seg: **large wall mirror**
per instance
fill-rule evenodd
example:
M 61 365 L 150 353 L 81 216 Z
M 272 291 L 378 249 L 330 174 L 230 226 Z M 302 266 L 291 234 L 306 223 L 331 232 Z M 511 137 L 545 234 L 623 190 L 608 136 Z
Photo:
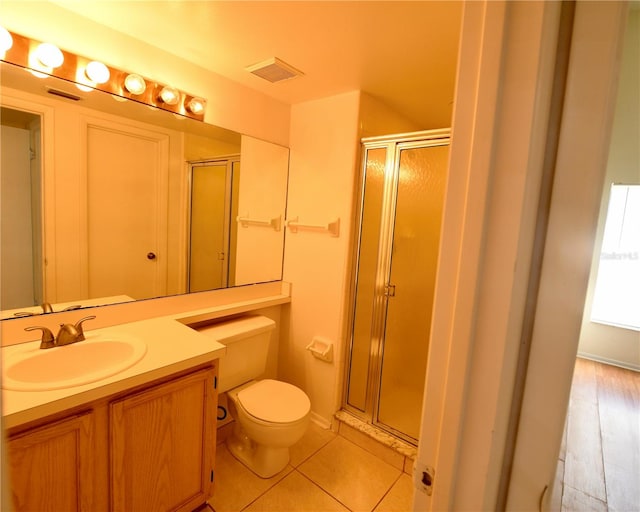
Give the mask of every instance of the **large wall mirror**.
M 1 260 L 0 273 L 2 319 L 53 311 L 136 300 L 278 280 L 282 278 L 284 231 L 289 152 L 286 148 L 98 91 L 82 91 L 72 83 L 51 77 L 38 78 L 26 70 L 3 62 L 0 70 L 2 81 L 1 100 Z

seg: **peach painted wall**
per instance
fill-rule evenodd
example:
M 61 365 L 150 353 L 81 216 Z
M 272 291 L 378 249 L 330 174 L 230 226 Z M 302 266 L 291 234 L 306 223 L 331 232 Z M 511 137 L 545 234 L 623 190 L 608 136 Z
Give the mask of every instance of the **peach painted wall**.
M 578 355 L 634 369 L 640 371 L 640 335 L 638 331 L 592 322 L 590 320 L 598 266 L 610 193 L 611 183 L 640 184 L 640 106 L 638 92 L 640 88 L 640 10 L 632 10 L 629 15 L 623 51 L 623 56 L 613 130 L 601 205 L 594 251 L 580 338 Z
M 282 334 L 279 358 L 279 377 L 300 387 L 309 395 L 316 418 L 328 423 L 339 405 L 341 361 L 343 357 L 343 333 L 344 299 L 348 292 L 346 279 L 351 226 L 353 189 L 358 150 L 358 120 L 360 93 L 356 91 L 293 106 L 291 120 L 289 190 L 287 218 L 298 216 L 301 223 L 322 224 L 340 218 L 340 237 L 333 237 L 325 233 L 306 231 L 292 232 L 287 228 L 284 270 L 284 280 L 293 283 L 291 305 L 283 310 Z M 315 336 L 322 336 L 334 342 L 334 361 L 329 363 L 316 359 L 305 348 Z
M 243 136 L 241 144 L 241 163 L 239 183 L 238 216 L 261 221 L 266 220 L 281 219 L 278 228 L 258 225 L 237 223 L 237 239 L 235 284 L 239 285 L 271 280 L 280 280 L 282 275 L 282 257 L 284 250 L 284 221 L 286 201 L 289 152 L 287 148 L 269 143 L 250 137 Z
M 107 64 L 166 83 L 170 83 L 179 88 L 195 95 L 200 95 L 208 100 L 205 122 L 284 145 L 288 145 L 290 107 L 250 89 L 125 34 L 115 31 L 48 2 L 34 1 L 13 2 L 0 2 L 0 18 L 3 26 L 7 29 L 38 40 L 47 40 L 68 51 L 103 61 Z
M 0 298 L 0 305 L 6 305 L 5 310 L 34 302 L 33 261 L 33 247 L 31 234 L 32 218 L 30 160 L 30 133 L 28 129 L 4 125 L 0 129 L 2 149 L 1 153 L 3 173 L 1 187 L 7 191 L 11 189 L 11 193 L 3 194 L 1 203 L 0 232 L 2 236 L 0 248 L 0 277 L 6 285 L 2 287 L 2 294 Z
M 370 136 L 412 131 L 418 127 L 391 110 L 382 102 L 364 93 L 354 91 L 319 100 L 293 105 L 291 119 L 290 164 L 287 218 L 298 216 L 301 223 L 324 224 L 340 217 L 340 235 L 336 238 L 324 233 L 307 231 L 292 232 L 287 228 L 284 270 L 284 280 L 292 283 L 292 303 L 284 311 L 279 361 L 279 378 L 299 386 L 310 396 L 315 419 L 328 424 L 341 405 L 348 322 L 351 277 L 350 272 L 354 216 L 354 191 L 360 164 L 360 140 L 363 135 Z M 316 359 L 305 348 L 316 335 L 334 342 L 334 361 L 329 363 Z
M 360 132 L 361 137 L 369 137 L 424 130 L 434 128 L 446 128 L 442 126 L 421 126 L 410 120 L 398 114 L 381 101 L 369 94 L 363 92 L 361 95 L 359 120 Z

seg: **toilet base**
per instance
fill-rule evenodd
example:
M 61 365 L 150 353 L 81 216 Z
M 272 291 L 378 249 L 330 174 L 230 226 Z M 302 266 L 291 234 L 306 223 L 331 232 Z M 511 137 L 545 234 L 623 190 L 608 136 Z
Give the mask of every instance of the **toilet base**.
M 289 461 L 289 448 L 268 447 L 257 443 L 249 439 L 242 431 L 236 432 L 234 428 L 234 433 L 227 441 L 227 445 L 233 456 L 254 473 L 261 478 L 269 478 L 275 475 L 284 469 Z

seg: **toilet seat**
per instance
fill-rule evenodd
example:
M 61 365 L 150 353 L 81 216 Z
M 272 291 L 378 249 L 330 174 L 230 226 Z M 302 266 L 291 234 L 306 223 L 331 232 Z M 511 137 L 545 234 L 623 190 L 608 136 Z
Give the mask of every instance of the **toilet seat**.
M 268 379 L 264 379 L 237 392 L 237 399 L 247 413 L 261 421 L 273 423 L 290 423 L 298 421 L 306 416 L 310 410 L 310 401 L 307 395 L 300 389 L 293 385 L 284 382 Z

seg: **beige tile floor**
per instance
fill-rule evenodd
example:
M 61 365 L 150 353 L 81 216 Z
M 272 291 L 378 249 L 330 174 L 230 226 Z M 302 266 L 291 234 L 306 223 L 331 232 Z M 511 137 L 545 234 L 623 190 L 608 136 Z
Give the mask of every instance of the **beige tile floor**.
M 290 464 L 279 474 L 269 479 L 259 478 L 234 458 L 224 444 L 218 444 L 216 458 L 216 475 L 213 495 L 208 504 L 216 512 L 323 512 L 327 511 L 380 512 L 406 512 L 411 510 L 413 488 L 410 476 L 347 439 L 312 424 L 304 438 L 292 448 Z

